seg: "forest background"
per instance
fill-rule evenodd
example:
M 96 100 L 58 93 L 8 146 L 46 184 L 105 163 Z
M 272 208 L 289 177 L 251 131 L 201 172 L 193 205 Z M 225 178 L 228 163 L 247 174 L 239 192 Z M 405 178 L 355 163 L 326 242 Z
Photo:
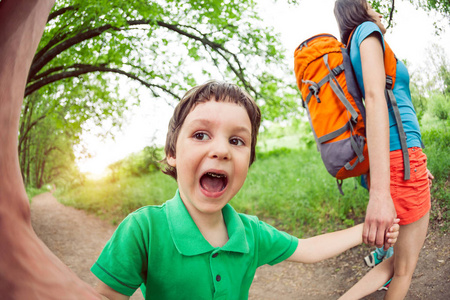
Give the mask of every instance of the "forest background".
M 115 136 L 123 123 L 123 117 L 132 107 L 142 105 L 142 86 L 155 103 L 166 102 L 173 106 L 189 88 L 209 78 L 231 81 L 245 88 L 257 101 L 263 111 L 263 126 L 259 137 L 256 162 L 251 167 L 244 187 L 231 202 L 237 211 L 255 215 L 279 228 L 300 236 L 339 229 L 363 220 L 369 193 L 354 179 L 344 180 L 344 196 L 339 193 L 335 182 L 323 166 L 305 115 L 299 104 L 300 97 L 290 67 L 285 64 L 286 51 L 281 44 L 279 35 L 260 18 L 256 1 L 242 0 L 128 1 L 106 1 L 62 0 L 57 2 L 49 18 L 47 27 L 30 69 L 21 118 L 18 147 L 22 174 L 30 197 L 56 185 L 56 196 L 62 203 L 86 210 L 117 224 L 130 212 L 144 205 L 160 204 L 173 197 L 177 182 L 159 171 L 163 152 L 160 145 L 151 142 L 140 151 L 110 165 L 104 177 L 94 179 L 81 172 L 78 161 L 91 155 L 87 146 L 80 141 L 83 133 L 100 127 L 109 129 L 98 134 L 100 139 Z M 443 48 L 430 44 L 428 68 L 411 74 L 411 88 L 413 101 L 420 123 L 430 170 L 434 175 L 432 221 L 444 231 L 448 229 L 450 200 L 450 62 Z M 450 4 L 446 0 L 411 1 L 416 7 L 440 16 L 435 24 L 436 35 L 449 24 Z M 394 1 L 370 1 L 395 27 Z

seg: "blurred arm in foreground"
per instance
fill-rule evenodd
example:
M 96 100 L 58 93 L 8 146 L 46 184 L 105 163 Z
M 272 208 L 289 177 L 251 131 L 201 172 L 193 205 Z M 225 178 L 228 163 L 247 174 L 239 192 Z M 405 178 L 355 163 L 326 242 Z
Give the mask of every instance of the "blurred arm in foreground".
M 44 29 L 47 18 L 55 0 L 1 0 L 0 5 L 0 295 L 5 299 L 70 299 L 101 299 L 94 289 L 82 281 L 50 251 L 36 235 L 31 225 L 30 208 L 20 171 L 17 151 L 19 122 L 21 109 L 27 77 L 30 66 Z

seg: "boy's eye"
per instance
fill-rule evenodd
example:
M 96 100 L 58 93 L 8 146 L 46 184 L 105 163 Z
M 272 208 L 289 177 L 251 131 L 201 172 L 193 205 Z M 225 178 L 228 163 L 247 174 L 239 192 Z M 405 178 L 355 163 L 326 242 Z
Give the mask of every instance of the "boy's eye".
M 206 140 L 210 139 L 210 138 L 206 133 L 200 132 L 198 132 L 194 134 L 194 138 L 198 140 Z
M 241 146 L 245 145 L 244 141 L 242 139 L 238 138 L 233 138 L 231 139 L 230 140 L 230 144 L 234 145 Z

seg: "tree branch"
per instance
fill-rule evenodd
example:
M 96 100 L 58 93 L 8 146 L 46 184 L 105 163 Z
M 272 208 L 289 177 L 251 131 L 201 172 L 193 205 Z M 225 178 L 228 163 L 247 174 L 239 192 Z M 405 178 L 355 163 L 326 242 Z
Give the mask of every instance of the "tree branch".
M 28 82 L 28 84 L 33 83 L 31 82 L 36 81 L 40 79 L 48 76 L 53 73 L 61 71 L 67 68 L 63 66 L 61 66 L 57 67 L 48 69 L 44 72 L 40 73 L 39 74 L 34 76 L 33 79 L 29 79 Z
M 176 32 L 189 38 L 200 42 L 204 45 L 208 46 L 215 50 L 227 63 L 230 68 L 236 75 L 248 90 L 254 91 L 255 96 L 260 95 L 253 87 L 244 77 L 244 71 L 236 54 L 232 53 L 221 44 L 211 41 L 205 37 L 205 35 L 201 38 L 195 35 L 189 33 L 180 29 L 177 25 L 168 24 L 158 20 L 157 24 L 160 26 Z M 230 60 L 223 52 L 227 53 L 232 56 L 233 60 L 237 63 L 237 70 L 233 65 Z
M 67 6 L 69 7 L 65 7 L 51 13 L 48 18 L 47 21 L 47 23 L 51 21 L 53 19 L 63 14 L 68 11 L 76 10 L 77 8 L 74 6 Z
M 95 72 L 107 72 L 121 74 L 138 81 L 143 85 L 151 89 L 156 88 L 160 89 L 174 97 L 176 99 L 180 100 L 180 97 L 168 89 L 159 85 L 153 84 L 143 80 L 137 76 L 119 69 L 106 67 L 105 65 L 98 66 L 79 64 L 75 64 L 71 66 L 63 68 L 67 71 L 52 75 L 41 79 L 28 86 L 25 91 L 25 96 L 29 95 L 46 85 L 67 78 L 78 77 L 84 74 Z M 55 69 L 59 69 L 62 67 L 52 68 Z
M 43 54 L 37 59 L 33 63 L 30 69 L 29 76 L 30 79 L 33 79 L 36 74 L 50 61 L 58 55 L 69 48 L 81 42 L 95 37 L 100 35 L 104 32 L 110 29 L 115 28 L 111 25 L 107 24 L 106 25 L 83 32 L 57 45 L 50 49 L 44 54 Z
M 44 114 L 42 115 L 31 123 L 26 129 L 23 135 L 20 137 L 19 142 L 19 150 L 20 148 L 22 143 L 25 138 L 28 134 L 31 129 L 41 120 L 45 118 L 48 115 Z
M 55 46 L 51 49 L 51 44 L 55 44 L 64 36 L 62 35 L 54 39 L 36 55 L 29 73 L 29 81 L 37 79 L 43 76 L 36 77 L 37 73 L 50 61 L 58 55 L 69 48 L 81 42 L 98 36 L 111 29 L 116 30 L 123 30 L 124 28 L 113 27 L 110 23 L 102 26 L 83 32 Z M 179 28 L 180 25 L 169 24 L 161 21 L 157 21 L 156 24 L 161 27 L 163 27 L 194 40 L 198 41 L 204 45 L 210 47 L 222 57 L 235 75 L 237 76 L 247 90 L 251 90 L 257 97 L 259 94 L 253 87 L 245 78 L 244 71 L 236 54 L 232 53 L 221 44 L 209 40 L 203 33 L 201 37 L 185 31 Z M 128 21 L 128 25 L 148 25 L 153 22 L 150 20 L 134 20 Z M 40 81 L 30 85 L 28 90 L 27 95 L 36 90 L 33 88 L 39 86 Z M 230 55 L 233 61 L 237 64 L 236 68 L 230 59 L 226 54 Z M 141 80 L 138 77 L 134 78 L 139 81 Z M 147 83 L 143 81 L 142 82 L 145 86 Z M 78 75 L 69 76 L 69 77 L 80 76 Z M 106 71 L 110 73 L 115 71 Z M 44 86 L 46 84 L 42 84 L 40 87 Z M 126 76 L 131 75 L 127 73 Z
M 392 4 L 390 13 L 388 21 L 388 26 L 385 28 L 387 29 L 391 27 L 393 19 L 393 15 L 395 10 L 395 0 L 392 0 Z

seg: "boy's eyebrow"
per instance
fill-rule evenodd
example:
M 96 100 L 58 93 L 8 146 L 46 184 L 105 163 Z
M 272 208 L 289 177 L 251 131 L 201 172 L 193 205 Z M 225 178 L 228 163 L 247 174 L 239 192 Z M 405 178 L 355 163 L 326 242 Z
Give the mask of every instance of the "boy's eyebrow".
M 191 123 L 192 124 L 196 125 L 198 123 L 201 125 L 208 127 L 212 122 L 208 119 L 203 119 L 199 118 L 199 119 L 192 120 Z M 245 126 L 240 126 L 238 125 L 233 128 L 236 131 L 240 132 L 244 132 L 250 135 L 251 137 L 251 129 Z

